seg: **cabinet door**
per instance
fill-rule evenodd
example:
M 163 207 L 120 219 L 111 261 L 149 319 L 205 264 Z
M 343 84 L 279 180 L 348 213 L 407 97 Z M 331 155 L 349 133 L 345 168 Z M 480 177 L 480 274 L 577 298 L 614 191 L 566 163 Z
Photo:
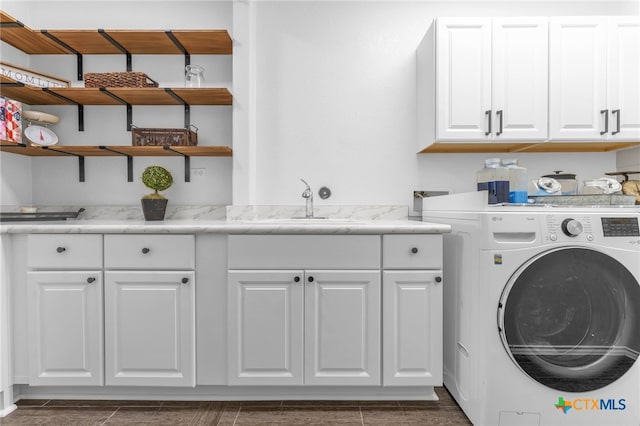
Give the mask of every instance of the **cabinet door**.
M 384 271 L 383 276 L 383 386 L 442 386 L 443 377 L 442 340 L 443 336 L 442 307 L 442 284 L 435 280 L 442 275 L 441 271 Z
M 254 271 L 228 271 L 229 318 L 228 351 L 229 375 L 229 385 L 303 385 L 303 271 Z
M 606 82 L 606 70 L 607 64 L 606 43 L 607 21 L 599 17 L 551 17 L 550 22 L 550 138 L 556 140 L 601 140 L 607 115 Z
M 305 276 L 305 384 L 316 385 L 380 385 L 380 271 L 306 271 Z
M 101 271 L 59 271 L 57 272 L 28 272 L 28 298 L 29 384 L 34 386 L 45 385 L 103 385 L 103 304 Z
M 438 140 L 487 140 L 492 138 L 488 133 L 491 116 L 491 18 L 449 18 L 437 20 L 436 49 L 437 78 L 436 99 L 436 136 Z
M 610 120 L 608 137 L 613 140 L 640 141 L 640 19 L 636 17 L 609 17 L 608 46 L 608 104 L 610 112 Z
M 183 386 L 195 386 L 195 327 L 194 304 L 194 271 L 106 271 L 105 276 L 105 317 L 106 385 Z
M 493 18 L 493 48 L 492 85 L 493 133 L 494 139 L 513 140 L 546 140 L 548 136 L 548 18 Z

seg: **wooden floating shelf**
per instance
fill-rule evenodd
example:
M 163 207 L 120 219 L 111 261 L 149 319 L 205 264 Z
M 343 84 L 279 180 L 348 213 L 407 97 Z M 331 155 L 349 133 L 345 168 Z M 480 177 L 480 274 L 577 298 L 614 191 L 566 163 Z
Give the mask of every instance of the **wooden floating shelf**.
M 233 98 L 227 88 L 87 88 L 79 87 L 57 88 L 43 88 L 23 85 L 7 77 L 1 77 L 0 94 L 6 97 L 31 105 L 83 105 L 88 106 L 121 105 L 125 103 L 132 105 L 184 105 L 172 93 L 189 105 L 232 105 Z M 124 101 L 122 102 L 109 95 L 109 92 Z
M 522 142 L 486 142 L 488 143 L 479 142 L 475 143 L 471 142 L 437 142 L 421 150 L 418 154 L 455 153 L 550 153 L 554 152 L 558 153 L 563 152 L 608 152 L 636 146 L 640 146 L 640 141 L 636 142 L 596 141 L 584 141 L 582 142 L 542 142 L 538 143 Z
M 108 39 L 112 39 L 130 54 L 184 54 L 185 50 L 189 54 L 232 54 L 232 40 L 226 30 L 47 30 L 33 30 L 4 12 L 0 10 L 0 23 L 2 27 L 0 34 L 0 40 L 5 42 L 28 54 L 120 54 L 124 52 Z
M 0 151 L 31 156 L 62 156 L 69 155 L 93 157 L 118 156 L 126 155 L 135 157 L 138 156 L 178 156 L 185 155 L 191 157 L 232 157 L 232 148 L 225 146 L 171 146 L 169 150 L 161 146 L 116 146 L 112 145 L 102 148 L 99 146 L 85 146 L 55 145 L 47 147 L 18 144 L 2 140 L 0 147 Z

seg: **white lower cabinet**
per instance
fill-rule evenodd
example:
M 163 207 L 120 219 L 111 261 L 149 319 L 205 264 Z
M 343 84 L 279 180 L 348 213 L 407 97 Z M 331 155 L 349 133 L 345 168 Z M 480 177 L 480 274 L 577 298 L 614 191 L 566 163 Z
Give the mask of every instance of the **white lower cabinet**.
M 195 321 L 193 284 L 194 278 L 194 271 L 106 271 L 105 276 L 105 303 L 106 385 L 188 386 L 195 386 Z
M 383 386 L 441 386 L 443 380 L 442 373 L 442 296 L 441 271 L 383 271 L 383 311 L 384 315 L 383 328 L 384 341 L 383 350 Z
M 380 385 L 380 271 L 280 270 L 231 270 L 229 276 L 229 385 Z
M 28 281 L 28 339 L 30 349 L 29 354 L 29 385 L 103 385 L 103 304 L 102 271 L 31 271 L 27 273 Z

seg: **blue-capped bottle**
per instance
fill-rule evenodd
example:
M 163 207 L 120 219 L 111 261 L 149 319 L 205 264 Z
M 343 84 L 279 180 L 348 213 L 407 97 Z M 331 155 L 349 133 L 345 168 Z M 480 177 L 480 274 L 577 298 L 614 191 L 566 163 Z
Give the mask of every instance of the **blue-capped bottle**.
M 508 169 L 509 175 L 509 203 L 528 203 L 528 188 L 527 169 L 519 164 L 517 159 L 502 159 L 502 165 Z
M 485 190 L 488 191 L 488 204 L 509 203 L 509 172 L 507 168 L 502 165 L 500 158 L 492 158 L 485 160 L 485 167 L 477 172 L 476 176 L 477 180 L 477 190 L 481 191 Z

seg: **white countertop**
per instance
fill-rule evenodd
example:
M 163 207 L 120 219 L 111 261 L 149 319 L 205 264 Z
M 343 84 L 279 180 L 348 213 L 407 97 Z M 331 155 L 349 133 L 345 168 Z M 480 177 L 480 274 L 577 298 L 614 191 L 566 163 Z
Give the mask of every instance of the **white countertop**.
M 263 220 L 180 220 L 150 221 L 122 220 L 87 220 L 8 222 L 0 224 L 0 233 L 210 233 L 233 234 L 392 234 L 434 234 L 447 233 L 451 231 L 450 225 L 410 220 L 330 220 L 317 220 L 307 221 L 303 219 L 267 219 Z

